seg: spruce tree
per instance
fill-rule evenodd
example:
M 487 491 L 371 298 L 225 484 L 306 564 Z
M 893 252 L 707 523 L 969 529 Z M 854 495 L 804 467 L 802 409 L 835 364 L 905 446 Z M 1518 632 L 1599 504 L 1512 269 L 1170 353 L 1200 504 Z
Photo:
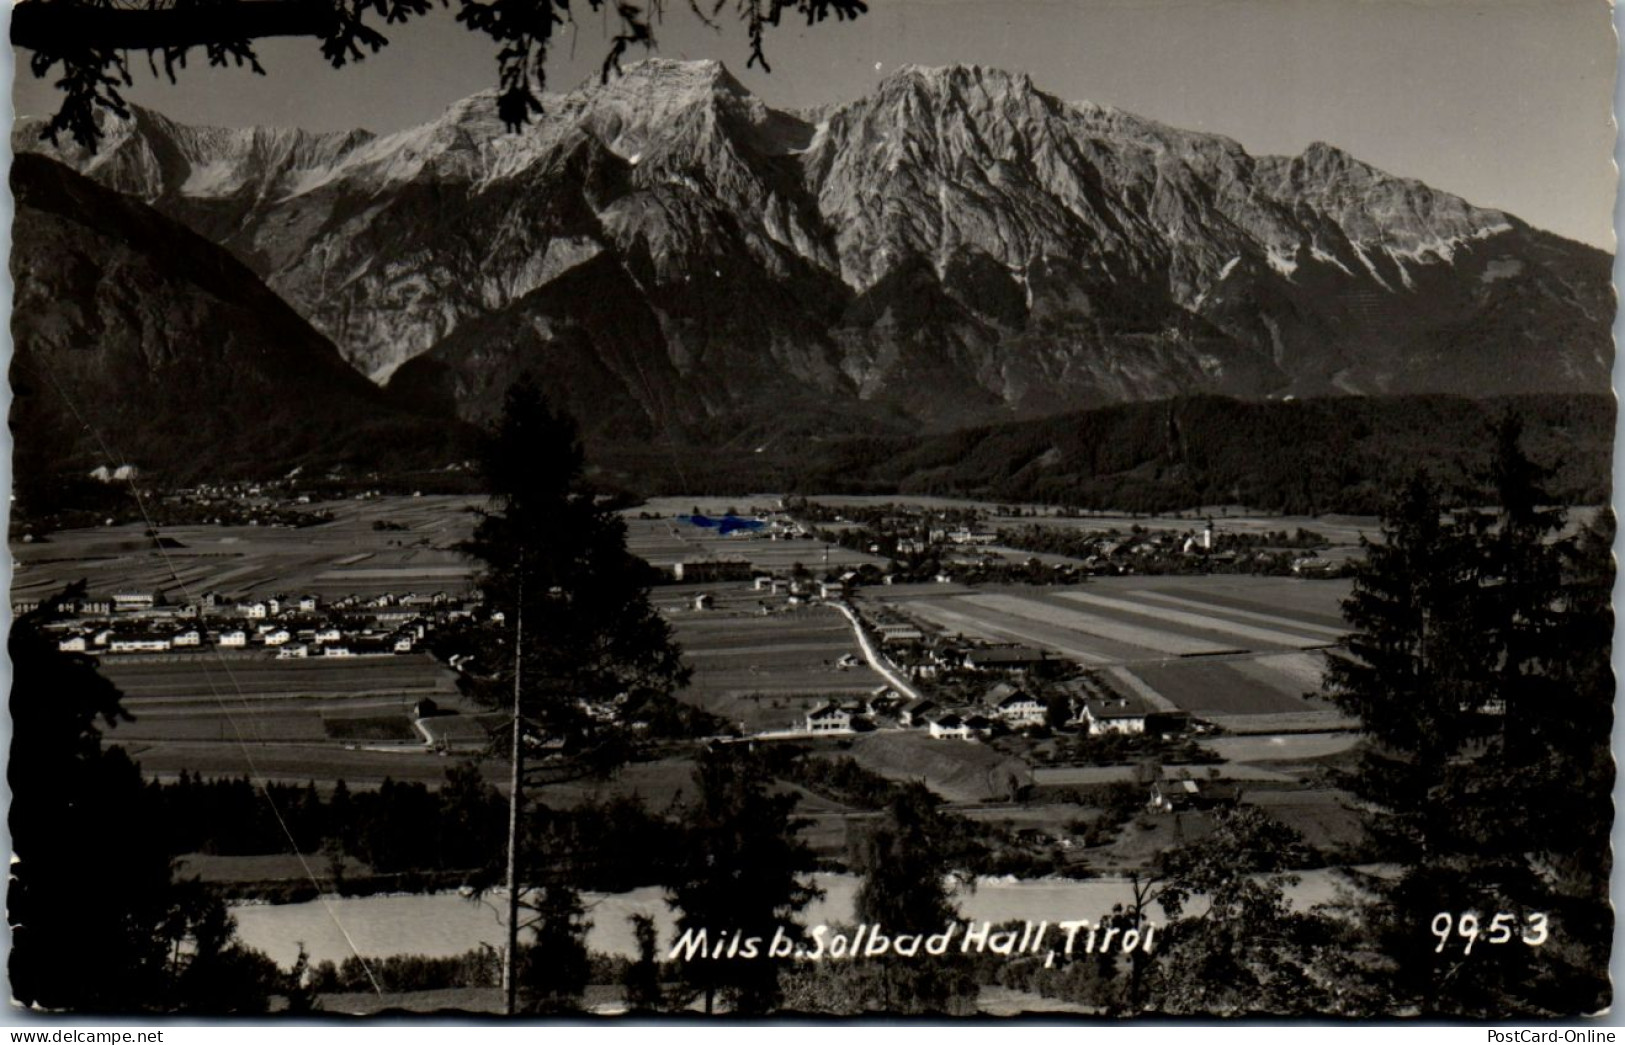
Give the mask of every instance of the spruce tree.
M 1607 1004 L 1606 957 L 1612 919 L 1595 868 L 1606 869 L 1611 769 L 1606 766 L 1613 687 L 1606 660 L 1612 621 L 1603 593 L 1612 585 L 1612 563 L 1597 552 L 1603 537 L 1561 538 L 1564 515 L 1541 490 L 1542 472 L 1521 450 L 1516 418 L 1496 425 L 1494 458 L 1483 477 L 1495 503 L 1446 511 L 1434 486 L 1414 479 L 1384 517 L 1382 541 L 1369 545 L 1343 610 L 1353 630 L 1345 652 L 1329 658 L 1326 689 L 1341 708 L 1360 717 L 1367 742 L 1348 785 L 1367 805 L 1370 834 L 1382 857 L 1403 863 L 1398 877 L 1372 880 L 1366 925 L 1384 961 L 1370 968 L 1400 1010 L 1468 1016 L 1573 1015 Z M 1463 929 L 1464 914 L 1501 942 L 1491 943 Z
M 472 636 L 483 672 L 465 676 L 475 695 L 497 708 L 510 705 L 515 661 L 521 671 L 523 714 L 535 746 L 546 745 L 578 766 L 614 767 L 629 741 L 625 729 L 649 704 L 667 699 L 690 676 L 667 623 L 649 602 L 650 567 L 627 551 L 625 524 L 614 511 L 602 505 L 585 479 L 585 456 L 573 419 L 553 408 L 528 374 L 510 387 L 501 418 L 481 448 L 481 474 L 491 498 L 464 550 L 485 566 L 478 580 L 486 612 L 501 622 Z M 518 634 L 522 644 L 516 659 L 512 644 Z
M 690 675 L 669 628 L 649 600 L 650 567 L 627 552 L 625 524 L 585 481 L 585 456 L 573 419 L 554 408 L 527 374 L 508 390 L 502 415 L 481 446 L 481 474 L 491 498 L 463 550 L 484 564 L 479 579 L 485 620 L 463 636 L 474 667 L 460 678 L 475 700 L 514 712 L 500 745 L 514 764 L 514 854 L 515 895 L 530 904 L 538 955 L 574 970 L 577 950 L 583 955 L 585 925 L 575 912 L 584 868 L 579 843 L 547 837 L 555 826 L 546 807 L 526 800 L 526 793 L 546 783 L 610 773 L 628 758 L 640 735 L 635 726 L 668 703 Z M 527 1006 L 557 1010 L 567 1005 L 562 990 L 576 981 L 562 974 L 544 982 L 533 977 Z M 528 919 L 514 911 L 515 925 Z
M 958 912 L 948 888 L 949 875 L 961 870 L 954 841 L 957 833 L 940 812 L 940 800 L 918 781 L 898 787 L 879 820 L 858 836 L 854 864 L 863 879 L 855 898 L 856 921 L 882 927 L 888 936 L 941 933 L 957 920 Z M 978 990 L 967 962 L 947 955 L 929 960 L 891 956 L 867 960 L 854 986 L 861 992 L 861 1008 L 894 1013 L 970 1013 Z
M 781 1000 L 778 972 L 786 960 L 765 953 L 781 928 L 787 941 L 800 944 L 803 934 L 793 918 L 819 894 L 802 876 L 816 866 L 811 851 L 796 835 L 807 822 L 793 817 L 796 795 L 770 792 L 770 779 L 758 755 L 737 744 L 716 747 L 703 754 L 695 770 L 698 800 L 683 813 L 686 830 L 683 858 L 667 894 L 668 904 L 679 911 L 677 933 L 703 931 L 711 947 L 723 944 L 722 957 L 696 956 L 682 964 L 685 981 L 704 999 L 705 1012 L 712 1013 L 719 995 L 733 1013 L 754 1016 L 774 1010 Z M 760 945 L 754 958 L 727 952 L 727 944 L 735 939 L 757 939 Z

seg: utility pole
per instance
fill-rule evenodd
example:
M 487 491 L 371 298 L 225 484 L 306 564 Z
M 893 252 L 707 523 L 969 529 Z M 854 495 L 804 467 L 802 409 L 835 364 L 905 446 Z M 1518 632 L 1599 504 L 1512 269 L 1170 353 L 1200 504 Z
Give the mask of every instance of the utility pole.
M 519 915 L 518 851 L 520 816 L 522 764 L 521 700 L 523 576 L 521 572 L 515 609 L 515 635 L 511 767 L 506 880 L 508 895 L 507 945 L 503 965 L 503 982 L 505 993 L 505 1013 L 510 1016 L 515 1015 L 517 994 L 516 961 L 517 956 Z

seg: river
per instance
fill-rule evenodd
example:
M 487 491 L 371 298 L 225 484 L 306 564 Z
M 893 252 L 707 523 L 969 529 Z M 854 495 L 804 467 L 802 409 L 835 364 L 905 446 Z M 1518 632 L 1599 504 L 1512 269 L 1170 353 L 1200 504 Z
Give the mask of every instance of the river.
M 328 897 L 303 903 L 279 905 L 250 904 L 234 907 L 240 941 L 264 952 L 284 968 L 294 963 L 301 942 L 313 961 L 341 962 L 355 952 L 371 958 L 407 954 L 448 957 L 485 946 L 503 946 L 505 905 L 501 893 L 478 901 L 452 893 L 348 898 Z M 1098 920 L 1117 903 L 1128 904 L 1132 897 L 1130 883 L 1122 878 L 1017 880 L 983 879 L 956 896 L 962 918 L 977 921 L 1024 921 Z M 654 916 L 662 947 L 670 947 L 674 918 L 660 887 L 647 887 L 620 894 L 587 894 L 590 949 L 611 954 L 636 955 L 629 917 L 640 913 Z M 820 874 L 813 877 L 825 896 L 811 905 L 798 920 L 807 925 L 851 921 L 858 877 L 850 875 Z M 1332 899 L 1347 880 L 1335 870 L 1303 872 L 1300 883 L 1286 890 L 1293 906 L 1303 908 Z M 1152 921 L 1161 922 L 1161 911 L 1152 910 Z

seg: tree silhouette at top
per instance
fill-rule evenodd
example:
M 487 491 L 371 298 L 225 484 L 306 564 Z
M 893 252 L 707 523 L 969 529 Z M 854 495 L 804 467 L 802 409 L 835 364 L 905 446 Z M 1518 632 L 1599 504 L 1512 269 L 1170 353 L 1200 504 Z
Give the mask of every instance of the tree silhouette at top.
M 119 88 L 134 84 L 127 52 L 144 50 L 154 77 L 160 65 L 172 83 L 192 51 L 201 48 L 210 66 L 245 66 L 264 75 L 253 41 L 270 37 L 309 37 L 318 40 L 323 57 L 336 69 L 380 50 L 390 42 L 379 26 L 400 24 L 453 5 L 447 0 L 328 0 L 125 0 L 24 0 L 12 10 L 12 43 L 31 52 L 30 69 L 38 79 L 61 67 L 55 85 L 63 94 L 63 103 L 43 132 L 54 143 L 64 131 L 88 149 L 102 137 L 94 119 L 98 108 L 129 116 Z M 488 36 L 497 49 L 499 117 L 515 132 L 541 111 L 548 52 L 556 32 L 573 25 L 576 12 L 612 12 L 615 21 L 600 75 L 606 81 L 630 47 L 653 47 L 656 26 L 664 14 L 667 0 L 456 0 L 456 19 L 469 30 Z M 748 65 L 768 69 L 765 36 L 788 12 L 812 25 L 830 18 L 851 19 L 868 10 L 864 0 L 688 0 L 686 8 L 712 28 L 729 8 L 746 27 L 749 41 Z

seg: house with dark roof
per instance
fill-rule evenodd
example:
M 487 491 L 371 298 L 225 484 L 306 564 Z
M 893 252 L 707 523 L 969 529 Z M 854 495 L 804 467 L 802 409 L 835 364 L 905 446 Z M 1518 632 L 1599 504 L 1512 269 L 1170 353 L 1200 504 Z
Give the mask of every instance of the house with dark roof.
M 938 710 L 937 704 L 927 699 L 921 698 L 903 705 L 898 712 L 898 716 L 900 724 L 907 727 L 918 727 L 926 724 L 926 719 Z
M 964 654 L 964 668 L 978 671 L 1001 671 L 1017 673 L 1043 670 L 1053 661 L 1045 651 L 1023 646 L 1001 646 L 966 650 Z
M 1238 788 L 1233 784 L 1215 781 L 1204 781 L 1192 779 L 1161 780 L 1152 785 L 1147 806 L 1153 812 L 1176 812 L 1204 810 L 1235 805 L 1240 797 Z
M 805 729 L 811 733 L 844 733 L 852 731 L 852 713 L 837 702 L 832 701 L 806 714 L 804 724 Z
M 1120 733 L 1125 734 L 1142 734 L 1146 732 L 1148 717 L 1152 711 L 1148 704 L 1136 695 L 1114 694 L 1108 696 L 1092 695 L 1084 699 L 1081 718 L 1088 723 L 1090 734 Z

